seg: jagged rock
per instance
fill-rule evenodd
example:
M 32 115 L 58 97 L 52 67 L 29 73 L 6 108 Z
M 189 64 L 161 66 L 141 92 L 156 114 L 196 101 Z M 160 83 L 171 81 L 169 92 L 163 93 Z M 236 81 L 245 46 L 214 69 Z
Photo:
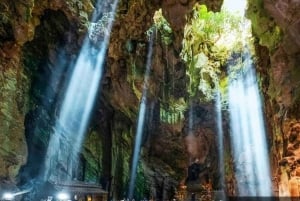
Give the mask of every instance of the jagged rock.
M 3 0 L 0 4 L 0 84 L 1 88 L 0 97 L 0 179 L 17 182 L 17 175 L 21 166 L 25 164 L 27 159 L 27 147 L 25 138 L 24 123 L 26 113 L 33 112 L 36 102 L 29 99 L 42 97 L 29 94 L 32 89 L 36 94 L 40 89 L 30 88 L 30 84 L 40 69 L 35 62 L 41 62 L 55 63 L 55 58 L 57 54 L 58 41 L 62 39 L 68 46 L 64 48 L 71 59 L 78 51 L 88 27 L 88 20 L 93 8 L 92 1 L 69 0 L 65 1 L 55 0 L 48 1 L 32 0 L 22 0 L 15 1 Z M 153 61 L 151 72 L 153 76 L 149 83 L 149 100 L 154 102 L 160 99 L 168 103 L 170 97 L 182 98 L 186 95 L 182 89 L 185 87 L 185 67 L 179 56 L 185 21 L 185 15 L 190 11 L 196 0 L 140 1 L 131 0 L 127 2 L 123 1 L 111 34 L 110 44 L 108 49 L 102 98 L 106 108 L 112 108 L 113 114 L 121 114 L 118 120 L 114 119 L 108 121 L 107 128 L 115 123 L 122 124 L 110 132 L 121 138 L 115 138 L 121 141 L 113 141 L 113 150 L 114 157 L 118 156 L 118 161 L 113 164 L 126 167 L 122 175 L 116 176 L 120 182 L 127 176 L 130 164 L 120 159 L 123 155 L 130 162 L 130 153 L 133 143 L 134 130 L 143 88 L 144 74 L 149 41 L 146 32 L 152 25 L 154 12 L 162 7 L 163 13 L 173 29 L 174 33 L 173 43 L 167 46 L 158 41 L 155 43 Z M 299 71 L 300 31 L 299 1 L 271 0 L 258 1 L 261 6 L 257 12 L 250 5 L 249 12 L 255 16 L 253 28 L 256 37 L 264 47 L 257 48 L 258 56 L 260 60 L 257 68 L 264 77 L 262 87 L 266 102 L 266 111 L 270 134 L 268 136 L 271 151 L 273 177 L 279 178 L 279 189 L 285 189 L 289 186 L 291 195 L 298 195 L 296 189 L 299 173 L 299 123 L 300 111 Z M 211 152 L 214 139 L 210 114 L 196 117 L 196 126 L 192 128 L 193 134 L 185 136 L 184 141 L 178 136 L 178 129 L 174 134 L 171 128 L 165 125 L 158 125 L 159 129 L 152 132 L 156 135 L 151 143 L 145 139 L 145 153 L 151 153 L 151 161 L 156 162 L 152 169 L 147 166 L 146 173 L 152 182 L 161 186 L 163 182 L 160 172 L 166 167 L 167 171 L 162 175 L 176 175 L 170 164 L 179 166 L 178 172 L 182 175 L 182 169 L 187 168 L 188 162 L 183 160 L 187 152 L 192 161 L 201 163 L 211 168 L 217 166 L 214 161 L 215 154 Z M 91 143 L 97 140 L 104 140 L 97 134 L 102 126 L 97 124 L 98 128 L 89 133 L 85 149 L 84 155 L 91 163 L 91 173 L 96 169 L 97 159 L 93 160 L 97 152 Z M 217 11 L 220 7 L 221 1 L 198 1 L 206 4 L 209 10 Z M 25 52 L 32 53 L 36 60 L 31 60 L 25 64 L 21 58 L 26 55 Z M 39 29 L 46 29 L 41 35 L 48 33 L 49 38 L 41 37 L 42 41 L 35 41 Z M 228 188 L 234 194 L 235 179 L 229 178 Z M 52 116 L 44 107 L 41 114 L 46 114 L 43 118 L 51 121 Z M 181 160 L 170 159 L 166 156 L 174 154 L 173 147 Z M 182 147 L 177 145 L 184 142 L 187 146 L 186 152 L 182 152 Z M 290 125 L 286 118 L 296 119 L 296 124 Z M 63 16 L 56 21 L 67 23 L 54 23 L 53 16 Z M 53 67 L 49 68 L 45 64 L 42 70 L 52 72 Z M 167 182 L 167 188 L 174 186 L 176 181 Z M 46 28 L 48 22 L 57 29 Z M 142 159 L 146 165 L 147 154 L 144 154 Z M 159 159 L 162 154 L 166 155 L 163 162 Z M 34 41 L 31 48 L 27 48 L 30 41 Z M 102 115 L 98 114 L 93 118 L 98 119 Z M 167 91 L 168 97 L 161 97 Z M 38 43 L 44 43 L 40 46 L 34 46 Z M 122 143 L 122 149 L 116 148 Z M 24 65 L 29 72 L 24 72 Z M 177 129 L 180 125 L 173 125 Z M 109 165 L 105 171 L 109 172 Z M 169 147 L 164 146 L 169 142 Z M 120 192 L 124 187 L 119 187 Z M 111 160 L 108 156 L 105 160 Z
M 278 0 L 274 1 L 266 0 L 264 2 L 264 6 L 266 9 L 275 20 L 285 33 L 284 39 L 283 40 L 283 44 L 282 44 L 285 50 L 288 54 L 289 55 L 295 54 L 300 51 L 300 40 L 298 36 L 299 36 L 300 32 L 299 27 L 300 27 L 299 20 L 300 15 L 299 13 L 300 5 L 298 1 L 294 1 Z
M 26 164 L 27 160 L 27 147 L 24 128 L 25 116 L 29 109 L 29 95 L 30 79 L 24 70 L 24 64 L 22 58 L 23 53 L 22 49 L 25 43 L 34 39 L 36 27 L 40 24 L 40 18 L 46 9 L 51 9 L 55 10 L 60 9 L 64 11 L 71 21 L 77 19 L 78 12 L 71 7 L 66 1 L 63 5 L 60 1 L 45 2 L 41 1 L 7 1 L 5 0 L 0 3 L 1 16 L 1 31 L 4 27 L 5 31 L 1 32 L 1 37 L 0 44 L 1 48 L 0 55 L 0 84 L 1 88 L 0 97 L 0 137 L 1 141 L 0 160 L 2 161 L 0 167 L 0 176 L 1 180 L 6 180 L 10 182 L 18 182 L 17 176 L 22 165 Z M 90 12 L 92 7 L 88 0 L 81 10 L 85 12 Z
M 299 34 L 299 2 L 295 1 L 275 0 L 277 1 L 264 0 L 260 1 L 251 1 L 248 11 L 248 15 L 252 21 L 253 30 L 261 45 L 267 46 L 270 52 L 263 52 L 264 47 L 258 48 L 258 55 L 261 61 L 258 68 L 264 81 L 262 89 L 264 93 L 268 125 L 269 129 L 269 136 L 271 150 L 272 170 L 272 175 L 278 183 L 273 185 L 278 185 L 277 191 L 273 191 L 282 196 L 296 195 L 299 193 L 295 191 L 297 181 L 293 177 L 298 166 L 298 160 L 299 156 L 298 145 L 297 119 L 299 119 L 299 93 L 297 89 L 299 88 L 299 60 L 295 59 L 299 56 L 299 37 L 295 37 Z M 268 36 L 273 39 L 277 38 L 275 43 L 269 43 L 274 40 L 266 40 Z M 260 18 L 251 18 L 251 12 L 254 16 L 259 14 Z M 257 5 L 252 7 L 253 4 Z

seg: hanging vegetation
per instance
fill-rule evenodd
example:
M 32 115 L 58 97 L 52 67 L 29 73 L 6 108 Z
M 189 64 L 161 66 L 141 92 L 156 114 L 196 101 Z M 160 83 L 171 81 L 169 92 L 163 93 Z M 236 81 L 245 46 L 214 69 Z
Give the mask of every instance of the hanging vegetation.
M 248 38 L 247 25 L 242 19 L 241 17 L 231 14 L 224 10 L 215 13 L 207 10 L 205 5 L 196 4 L 191 13 L 188 17 L 188 21 L 185 28 L 184 33 L 183 48 L 181 54 L 181 56 L 187 64 L 187 74 L 189 78 L 189 83 L 188 90 L 190 97 L 194 98 L 196 97 L 203 101 L 210 101 L 214 96 L 215 89 L 221 84 L 223 86 L 226 81 L 225 73 L 221 73 L 226 71 L 225 66 L 233 52 L 241 52 L 244 48 L 245 40 L 243 39 Z
M 172 44 L 171 43 L 173 39 L 173 33 L 169 23 L 168 22 L 164 17 L 162 14 L 162 10 L 160 9 L 157 11 L 156 11 L 153 18 L 154 22 L 153 26 L 147 31 L 147 34 L 149 38 L 151 34 L 154 30 L 159 31 L 161 36 L 161 41 L 166 45 Z

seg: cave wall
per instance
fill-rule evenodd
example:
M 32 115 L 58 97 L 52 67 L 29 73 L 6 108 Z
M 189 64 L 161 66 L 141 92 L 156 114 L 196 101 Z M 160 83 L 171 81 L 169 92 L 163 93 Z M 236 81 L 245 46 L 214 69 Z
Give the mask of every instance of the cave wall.
M 1 165 L 0 178 L 15 183 L 20 167 L 27 162 L 37 163 L 31 155 L 39 153 L 42 157 L 50 134 L 54 115 L 52 110 L 46 107 L 54 100 L 46 100 L 43 87 L 45 77 L 57 66 L 56 58 L 61 54 L 58 47 L 63 46 L 70 61 L 76 55 L 87 27 L 87 22 L 93 7 L 91 1 L 70 0 L 66 1 L 43 1 L 35 0 L 5 1 L 0 2 L 1 16 L 1 28 L 0 32 L 1 44 L 1 96 L 0 115 L 1 159 L 5 162 Z M 158 38 L 155 44 L 149 99 L 156 104 L 162 96 L 164 88 L 172 83 L 179 84 L 168 88 L 169 94 L 178 98 L 186 96 L 173 89 L 184 87 L 185 77 L 184 65 L 179 56 L 185 21 L 185 15 L 196 1 L 183 0 L 151 1 L 131 1 L 121 1 L 118 16 L 114 26 L 109 47 L 103 90 L 104 101 L 107 105 L 102 109 L 109 112 L 114 118 L 100 119 L 103 113 L 94 116 L 95 120 L 88 134 L 83 155 L 87 162 L 86 180 L 96 180 L 104 177 L 121 186 L 113 188 L 115 195 L 118 199 L 128 180 L 138 107 L 141 96 L 145 62 L 148 45 L 148 39 L 145 33 L 152 25 L 154 12 L 161 7 L 174 32 L 172 45 L 164 45 Z M 260 72 L 264 77 L 264 92 L 269 123 L 274 182 L 278 182 L 283 195 L 289 185 L 293 188 L 293 183 L 297 176 L 297 156 L 297 141 L 293 136 L 297 130 L 299 93 L 298 89 L 299 63 L 299 15 L 297 2 L 273 1 L 254 1 L 258 9 L 252 12 L 261 18 L 254 20 L 253 31 L 258 39 L 258 51 L 262 61 L 258 67 Z M 157 129 L 148 131 L 149 138 L 145 139 L 141 170 L 146 176 L 140 182 L 147 180 L 152 184 L 150 195 L 162 198 L 166 193 L 157 191 L 163 186 L 170 189 L 178 184 L 171 178 L 183 176 L 188 165 L 185 153 L 177 160 L 168 156 L 177 155 L 185 150 L 181 143 L 180 129 L 175 130 L 171 124 L 156 124 Z M 210 10 L 218 11 L 221 1 L 199 2 L 206 4 Z M 180 167 L 177 175 L 172 172 L 175 165 Z M 53 94 L 59 93 L 57 88 L 52 85 Z M 96 149 L 95 141 L 99 141 L 100 150 Z M 189 157 L 193 157 L 193 153 L 187 148 Z M 282 31 L 282 36 L 278 33 L 277 24 Z M 267 40 L 269 36 L 274 36 L 271 40 Z M 97 125 L 106 124 L 105 128 Z M 124 171 L 117 171 L 122 166 Z M 103 185 L 108 182 L 102 179 Z M 151 128 L 151 118 L 148 123 Z M 164 150 L 166 144 L 170 147 Z M 43 132 L 45 137 L 40 137 Z M 27 157 L 27 152 L 32 154 Z M 169 102 L 167 97 L 164 101 Z
M 162 1 L 141 1 L 131 0 L 121 2 L 111 36 L 111 42 L 108 49 L 106 64 L 105 77 L 102 83 L 102 93 L 100 102 L 105 108 L 97 107 L 88 133 L 82 154 L 84 167 L 83 180 L 100 182 L 105 189 L 111 188 L 115 198 L 120 199 L 128 181 L 139 103 L 141 98 L 147 52 L 149 43 L 146 31 L 152 26 L 154 12 L 162 7 L 164 15 L 173 29 L 173 43 L 166 45 L 162 42 L 158 32 L 155 41 L 148 99 L 149 98 L 147 126 L 144 139 L 141 162 L 138 173 L 138 183 L 148 182 L 150 189 L 146 186 L 138 190 L 140 195 L 144 194 L 161 199 L 174 196 L 175 187 L 185 175 L 188 164 L 185 149 L 182 142 L 181 129 L 181 123 L 170 124 L 161 122 L 159 108 L 168 103 L 170 97 L 181 98 L 185 96 L 184 90 L 175 90 L 179 88 L 184 89 L 186 80 L 185 75 L 185 67 L 179 56 L 185 21 L 185 15 L 196 1 L 180 0 Z M 5 0 L 0 2 L 0 47 L 1 85 L 0 100 L 0 137 L 1 143 L 0 158 L 3 162 L 0 167 L 0 180 L 6 183 L 22 184 L 37 176 L 42 167 L 40 162 L 44 157 L 60 103 L 59 99 L 62 95 L 60 89 L 65 85 L 58 80 L 65 78 L 56 77 L 59 70 L 64 77 L 68 67 L 75 59 L 87 29 L 89 17 L 92 11 L 94 1 L 86 0 L 82 1 L 76 0 L 59 1 L 23 0 L 11 1 Z M 207 3 L 209 9 L 216 11 L 220 8 L 221 1 L 200 2 Z M 166 91 L 168 96 L 163 98 Z M 150 117 L 155 109 L 154 115 Z
M 1 88 L 0 96 L 2 101 L 0 105 L 0 136 L 0 158 L 1 162 L 0 171 L 0 180 L 15 181 L 16 177 L 21 166 L 26 163 L 27 157 L 27 147 L 24 134 L 24 127 L 25 105 L 26 99 L 25 94 L 27 89 L 28 89 L 26 77 L 24 76 L 20 61 L 20 56 L 21 52 L 19 47 L 15 44 L 11 42 L 7 42 L 6 44 L 2 44 L 1 56 L 1 62 L 0 66 L 1 72 L 0 84 Z
M 189 160 L 189 165 L 185 182 L 187 189 L 187 199 L 191 199 L 192 195 L 199 199 L 208 200 L 213 199 L 209 192 L 220 189 L 223 189 L 223 186 L 219 169 L 220 165 L 218 151 L 217 128 L 215 120 L 214 104 L 195 103 L 190 105 L 189 109 L 187 111 L 182 133 Z M 222 152 L 226 152 L 223 149 Z
M 103 93 L 106 100 L 110 103 L 113 108 L 131 119 L 133 125 L 131 128 L 131 136 L 135 134 L 137 113 L 143 90 L 143 83 L 147 52 L 149 48 L 149 37 L 146 33 L 152 26 L 154 13 L 161 5 L 163 15 L 165 16 L 173 30 L 170 44 L 165 44 L 162 39 L 162 34 L 158 29 L 155 33 L 151 71 L 149 81 L 149 87 L 147 99 L 149 103 L 147 107 L 151 114 L 151 104 L 155 104 L 154 108 L 158 108 L 158 114 L 146 121 L 147 128 L 145 142 L 141 154 L 141 166 L 139 166 L 137 183 L 151 189 L 135 189 L 142 191 L 151 197 L 161 199 L 171 198 L 175 194 L 174 190 L 185 176 L 189 164 L 186 153 L 186 149 L 183 145 L 181 133 L 182 122 L 178 122 L 172 125 L 162 122 L 159 111 L 167 108 L 159 108 L 169 104 L 170 98 L 180 99 L 186 96 L 185 89 L 186 78 L 185 75 L 185 66 L 181 60 L 179 54 L 181 50 L 181 44 L 185 20 L 184 16 L 192 7 L 195 1 L 163 1 L 161 4 L 156 1 L 144 2 L 129 1 L 121 4 L 121 10 L 113 29 L 111 41 L 108 51 L 108 63 L 103 86 Z M 220 9 L 220 2 L 210 2 L 208 8 L 215 10 Z M 128 167 L 128 164 L 124 164 L 123 167 Z
M 86 28 L 85 24 L 92 7 L 91 2 L 82 2 L 81 7 L 81 14 L 85 14 L 86 19 L 82 19 L 79 14 L 79 10 L 74 7 L 76 3 L 70 1 L 66 2 L 24 1 L 5 1 L 0 2 L 1 18 L 0 44 L 1 86 L 0 138 L 1 138 L 1 162 L 0 171 L 1 183 L 9 183 L 16 184 L 21 181 L 19 173 L 21 166 L 29 162 L 40 163 L 39 159 L 33 159 L 44 154 L 45 144 L 50 130 L 53 113 L 50 109 L 51 101 L 49 97 L 45 97 L 49 90 L 52 90 L 51 85 L 47 90 L 48 76 L 53 73 L 51 68 L 56 64 L 59 59 L 59 54 L 56 48 L 63 43 L 68 43 L 68 36 L 73 40 L 66 49 L 69 54 L 74 53 L 74 44 L 80 44 L 80 35 Z M 36 169 L 33 167 L 27 174 L 33 173 Z M 74 29 L 68 29 L 72 23 L 76 28 Z M 75 31 L 72 35 L 67 31 Z M 74 34 L 75 39 L 79 41 L 74 41 Z M 52 91 L 51 94 L 56 93 Z M 22 175 L 26 177 L 29 175 Z
M 299 20 L 299 2 L 295 1 L 285 1 L 279 0 L 273 1 L 265 0 L 251 1 L 248 11 L 248 16 L 252 22 L 253 33 L 257 39 L 256 44 L 256 51 L 259 58 L 257 68 L 261 78 L 261 87 L 265 102 L 265 113 L 269 136 L 268 137 L 269 143 L 271 170 L 274 194 L 282 196 L 299 196 L 298 183 L 297 179 L 299 176 L 298 169 L 299 165 L 298 160 L 299 155 L 298 148 L 298 139 L 299 133 L 298 129 L 299 117 L 299 55 L 300 51 L 299 38 L 300 27 Z

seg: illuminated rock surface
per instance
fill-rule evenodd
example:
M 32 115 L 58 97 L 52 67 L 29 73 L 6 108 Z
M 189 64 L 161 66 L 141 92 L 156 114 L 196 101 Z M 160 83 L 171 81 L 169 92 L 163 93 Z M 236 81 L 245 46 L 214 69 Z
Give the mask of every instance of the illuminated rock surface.
M 154 13 L 160 8 L 173 31 L 171 35 L 172 43 L 165 44 L 161 32 L 157 32 L 154 48 L 145 124 L 141 155 L 141 162 L 138 167 L 136 194 L 141 197 L 172 198 L 179 184 L 184 184 L 188 177 L 188 166 L 196 162 L 208 168 L 210 172 L 207 181 L 204 170 L 192 183 L 186 183 L 190 189 L 196 183 L 216 190 L 220 187 L 214 174 L 217 169 L 215 135 L 213 122 L 215 112 L 213 107 L 206 107 L 206 114 L 212 117 L 194 122 L 194 133 L 190 136 L 186 131 L 188 115 L 178 115 L 182 101 L 187 99 L 186 85 L 188 78 L 186 74 L 186 65 L 180 57 L 186 13 L 191 10 L 196 1 L 185 0 L 149 1 L 130 0 L 120 2 L 116 19 L 112 31 L 105 64 L 104 76 L 81 155 L 81 171 L 77 179 L 92 182 L 101 182 L 104 188 L 108 181 L 112 182 L 111 190 L 115 199 L 122 199 L 127 191 L 137 118 L 143 83 L 148 41 L 146 32 L 152 26 Z M 13 186 L 20 186 L 37 177 L 42 170 L 41 160 L 43 161 L 61 102 L 58 97 L 62 96 L 63 80 L 67 79 L 67 67 L 73 63 L 80 48 L 89 24 L 88 20 L 93 10 L 94 1 L 87 0 L 81 1 L 73 0 L 61 1 L 19 0 L 13 1 L 1 0 L 0 8 L 0 184 L 4 183 Z M 275 194 L 299 196 L 297 179 L 300 177 L 298 159 L 300 155 L 298 148 L 300 108 L 300 72 L 299 68 L 300 40 L 300 4 L 296 1 L 282 1 L 257 0 L 250 3 L 247 15 L 252 23 L 257 59 L 256 68 L 261 91 L 264 101 L 272 179 Z M 227 195 L 236 195 L 236 181 L 231 157 L 229 155 L 228 118 L 225 114 L 223 124 L 225 131 L 225 168 Z M 222 1 L 197 1 L 207 5 L 208 10 L 219 11 Z M 202 105 L 196 102 L 196 108 Z

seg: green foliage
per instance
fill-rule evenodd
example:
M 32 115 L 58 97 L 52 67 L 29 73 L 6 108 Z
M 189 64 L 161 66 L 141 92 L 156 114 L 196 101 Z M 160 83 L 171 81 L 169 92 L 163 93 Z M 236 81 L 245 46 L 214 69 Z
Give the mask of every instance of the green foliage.
M 224 106 L 228 105 L 227 100 L 228 102 L 228 81 L 229 81 L 228 77 L 222 77 L 224 78 L 220 79 L 219 86 L 219 91 L 221 95 L 220 98 L 221 98 L 220 102 L 221 100 L 221 105 Z
M 214 92 L 220 81 L 224 75 L 222 73 L 222 68 L 226 63 L 232 51 L 241 51 L 243 48 L 245 34 L 241 28 L 244 22 L 240 17 L 231 14 L 226 11 L 223 11 L 215 13 L 207 10 L 205 5 L 196 4 L 192 11 L 191 15 L 189 17 L 184 33 L 183 48 L 181 54 L 182 58 L 187 64 L 187 74 L 190 79 L 188 89 L 190 96 L 195 97 L 195 96 L 199 97 L 201 101 L 210 101 L 214 96 Z
M 0 121 L 0 138 L 2 134 L 3 143 L 0 146 L 5 145 L 7 150 L 11 150 L 11 142 L 14 143 L 15 139 L 19 143 L 15 146 L 22 144 L 21 137 L 20 138 L 17 136 L 22 136 L 24 132 L 24 118 L 26 110 L 28 83 L 27 77 L 23 74 L 23 70 L 20 67 L 18 62 L 14 59 L 8 60 L 4 58 L 0 58 Z M 13 136 L 12 138 L 7 136 Z M 4 141 L 5 138 L 8 141 Z
M 177 100 L 171 97 L 167 105 L 161 103 L 160 108 L 160 120 L 165 123 L 172 124 L 178 123 L 180 121 L 184 118 L 184 112 L 186 109 L 187 105 L 183 99 L 184 98 L 181 98 Z
M 145 196 L 149 194 L 149 184 L 148 184 L 144 169 L 141 162 L 140 162 L 137 169 L 136 183 L 134 191 L 135 198 L 138 200 L 140 200 L 144 198 Z
M 5 134 L 9 134 L 9 132 L 5 132 L 4 128 L 8 129 L 10 124 L 14 119 L 15 114 L 17 111 L 16 112 L 16 107 L 10 102 L 15 100 L 15 96 L 17 89 L 17 84 L 16 73 L 13 68 L 9 68 L 5 71 L 0 72 L 0 89 L 1 87 L 0 96 L 0 101 L 1 99 L 0 106 L 0 118 L 1 122 L 0 124 L 0 128 L 2 128 L 2 132 Z
M 162 14 L 162 10 L 160 8 L 159 10 L 155 12 L 153 19 L 154 19 L 154 23 L 153 25 L 146 33 L 149 39 L 150 37 L 150 35 L 155 31 L 161 32 L 160 33 L 162 42 L 166 45 L 172 44 L 171 43 L 173 39 L 173 33 L 169 23 L 167 21 L 163 16 Z
M 101 174 L 103 167 L 102 163 L 103 151 L 103 143 L 101 137 L 98 132 L 92 131 L 87 137 L 84 144 L 83 155 L 86 160 L 86 168 L 85 177 L 86 181 L 98 181 L 99 178 Z
M 265 9 L 264 10 L 263 1 L 261 0 L 253 0 L 248 2 L 248 8 L 246 14 L 248 16 L 246 17 L 250 19 L 252 23 L 253 33 L 258 37 L 260 45 L 268 47 L 268 49 L 272 51 L 273 50 L 277 47 L 282 39 L 282 32 L 280 29 L 276 24 L 273 19 L 269 17 Z
M 4 2 L 0 2 L 0 20 L 1 24 L 6 24 L 10 22 L 11 18 L 10 14 L 12 14 L 9 11 L 9 6 L 8 4 Z

